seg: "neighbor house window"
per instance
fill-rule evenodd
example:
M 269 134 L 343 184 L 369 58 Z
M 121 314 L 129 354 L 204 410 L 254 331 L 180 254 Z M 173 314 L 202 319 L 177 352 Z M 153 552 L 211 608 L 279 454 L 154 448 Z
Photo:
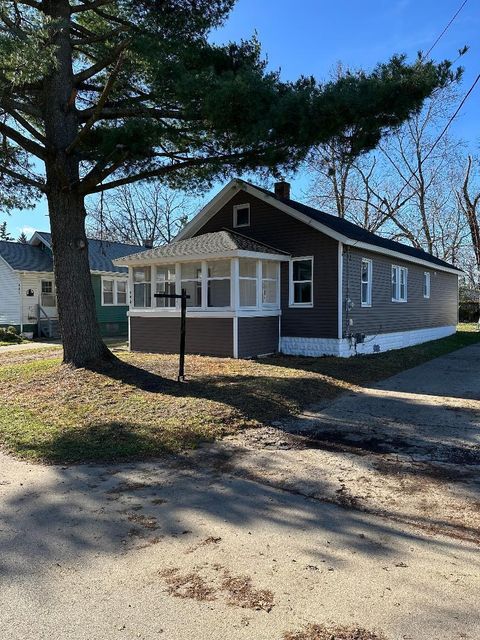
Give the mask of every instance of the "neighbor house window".
M 250 226 L 250 204 L 244 204 L 242 205 L 235 205 L 233 208 L 233 224 L 234 228 Z
M 278 263 L 273 261 L 262 261 L 262 304 L 265 306 L 278 306 Z
M 407 302 L 407 286 L 408 270 L 406 267 L 402 267 L 393 265 L 392 268 L 392 301 L 397 302 Z
M 372 260 L 364 258 L 361 263 L 361 307 L 371 307 L 372 303 Z
M 427 299 L 431 298 L 430 297 L 431 283 L 431 276 L 430 272 L 424 272 L 423 277 L 423 297 Z
M 123 305 L 127 305 L 127 281 L 125 280 L 102 278 L 102 306 Z
M 216 308 L 225 307 L 230 307 L 231 271 L 230 260 L 218 260 L 207 263 L 207 306 Z
M 187 307 L 202 307 L 202 265 L 199 261 L 198 263 L 185 263 L 181 265 L 181 288 L 186 290 L 187 295 L 191 297 L 186 300 Z
M 239 283 L 240 307 L 245 308 L 255 308 L 257 305 L 257 260 L 241 259 L 239 261 Z
M 52 280 L 41 280 L 41 307 L 56 307 L 56 300 L 54 290 L 54 285 Z
M 151 267 L 137 267 L 133 269 L 134 307 L 142 308 L 151 307 Z
M 114 305 L 114 281 L 110 280 L 102 279 L 102 297 L 103 305 Z
M 176 278 L 175 265 L 158 265 L 156 268 L 156 286 L 155 293 L 160 294 L 166 294 L 175 295 L 176 291 Z M 170 308 L 176 306 L 176 300 L 173 298 L 156 298 L 156 306 L 162 308 Z
M 309 257 L 293 258 L 290 263 L 290 306 L 313 306 L 313 258 Z

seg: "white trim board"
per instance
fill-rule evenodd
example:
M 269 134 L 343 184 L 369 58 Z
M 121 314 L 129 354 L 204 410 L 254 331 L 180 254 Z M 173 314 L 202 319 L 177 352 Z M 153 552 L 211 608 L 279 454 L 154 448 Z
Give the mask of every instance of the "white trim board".
M 237 193 L 242 190 L 257 198 L 266 202 L 278 209 L 332 238 L 346 245 L 389 256 L 411 263 L 425 265 L 430 268 L 458 275 L 462 274 L 462 270 L 442 266 L 422 259 L 410 256 L 401 252 L 384 248 L 364 242 L 357 241 L 337 232 L 293 208 L 281 202 L 272 196 L 239 179 L 234 179 L 223 188 L 184 228 L 176 237 L 175 241 L 186 239 L 191 237 L 198 231 Z
M 283 354 L 316 357 L 327 356 L 350 357 L 359 354 L 370 354 L 399 349 L 443 338 L 456 333 L 456 326 L 443 326 L 399 332 L 388 333 L 365 337 L 365 341 L 355 347 L 347 338 L 339 339 L 324 338 L 282 337 L 280 341 L 280 350 Z

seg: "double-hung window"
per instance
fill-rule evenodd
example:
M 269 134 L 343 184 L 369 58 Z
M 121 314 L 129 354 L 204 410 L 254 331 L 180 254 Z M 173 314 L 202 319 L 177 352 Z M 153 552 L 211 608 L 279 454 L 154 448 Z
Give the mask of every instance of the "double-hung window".
M 278 306 L 278 263 L 273 261 L 262 261 L 262 305 L 268 307 L 274 307 Z
M 407 302 L 407 292 L 408 270 L 406 267 L 402 267 L 394 265 L 392 265 L 392 302 Z
M 175 265 L 158 265 L 156 268 L 156 286 L 155 293 L 164 294 L 175 295 L 176 291 L 176 278 Z M 173 298 L 156 298 L 156 306 L 160 308 L 171 308 L 176 306 L 176 300 Z
M 372 307 L 372 260 L 363 257 L 361 264 L 361 307 Z
M 117 279 L 102 278 L 102 306 L 116 306 L 127 305 L 127 280 Z
M 239 259 L 239 288 L 240 308 L 256 308 L 257 304 L 257 260 L 249 259 Z
M 423 296 L 426 300 L 430 298 L 431 284 L 431 276 L 430 272 L 424 272 L 423 277 Z
M 207 307 L 214 308 L 230 307 L 231 277 L 231 265 L 229 260 L 218 260 L 207 263 Z
M 181 265 L 181 288 L 186 290 L 187 295 L 191 296 L 186 300 L 187 307 L 198 308 L 202 306 L 202 265 L 200 261 L 195 263 L 185 263 Z
M 52 280 L 41 280 L 41 307 L 56 307 L 56 299 L 54 289 L 54 284 Z
M 303 257 L 299 258 L 293 258 L 290 263 L 290 306 L 307 307 L 313 306 L 313 258 L 309 257 Z
M 151 267 L 135 267 L 133 270 L 134 307 L 143 308 L 151 307 Z

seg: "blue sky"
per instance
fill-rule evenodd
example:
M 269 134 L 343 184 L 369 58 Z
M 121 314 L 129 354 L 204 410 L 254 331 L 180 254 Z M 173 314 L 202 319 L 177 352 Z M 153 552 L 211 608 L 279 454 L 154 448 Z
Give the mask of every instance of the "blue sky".
M 331 70 L 339 60 L 347 66 L 370 69 L 378 62 L 386 60 L 395 53 L 405 53 L 413 58 L 418 50 L 428 50 L 460 5 L 462 0 L 360 0 L 338 0 L 334 2 L 323 0 L 238 0 L 227 24 L 213 36 L 219 42 L 249 37 L 256 31 L 271 68 L 280 69 L 283 79 L 294 79 L 301 75 L 313 75 L 320 80 L 327 78 Z M 478 35 L 480 31 L 480 8 L 478 0 L 470 0 L 430 55 L 436 60 L 456 58 L 458 49 L 467 43 L 471 48 L 461 61 L 465 71 L 461 88 L 462 94 L 467 90 L 480 70 L 480 47 Z M 480 82 L 452 126 L 452 133 L 465 138 L 473 150 L 477 150 L 480 142 Z M 28 233 L 33 229 L 49 229 L 46 202 L 41 202 L 33 211 L 13 212 L 6 218 L 9 231 L 16 237 L 23 228 Z M 293 195 L 300 199 L 306 176 L 293 176 Z

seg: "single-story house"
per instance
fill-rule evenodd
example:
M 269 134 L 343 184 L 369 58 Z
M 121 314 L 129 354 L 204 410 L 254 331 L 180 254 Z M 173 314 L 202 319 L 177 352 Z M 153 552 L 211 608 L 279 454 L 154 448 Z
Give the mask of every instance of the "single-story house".
M 358 353 L 373 353 L 412 345 L 450 335 L 456 331 L 458 308 L 458 268 L 423 251 L 373 234 L 352 223 L 292 200 L 288 182 L 277 182 L 274 193 L 236 178 L 223 188 L 186 226 L 171 244 L 132 254 L 113 262 L 119 266 L 129 266 L 130 309 L 128 313 L 130 349 L 137 351 L 171 353 L 178 350 L 180 312 L 179 301 L 155 297 L 155 293 L 180 293 L 183 289 L 188 293 L 186 352 L 240 358 L 274 353 L 314 356 L 330 355 L 349 356 Z
M 44 232 L 35 232 L 28 243 L 0 241 L 0 327 L 15 326 L 20 332 L 31 333 L 37 336 L 58 337 L 58 318 L 55 288 L 53 259 L 51 247 L 51 234 Z M 114 265 L 113 260 L 139 251 L 138 245 L 88 239 L 88 247 L 92 281 L 95 296 L 98 321 L 103 335 L 127 335 L 128 287 L 127 267 Z

